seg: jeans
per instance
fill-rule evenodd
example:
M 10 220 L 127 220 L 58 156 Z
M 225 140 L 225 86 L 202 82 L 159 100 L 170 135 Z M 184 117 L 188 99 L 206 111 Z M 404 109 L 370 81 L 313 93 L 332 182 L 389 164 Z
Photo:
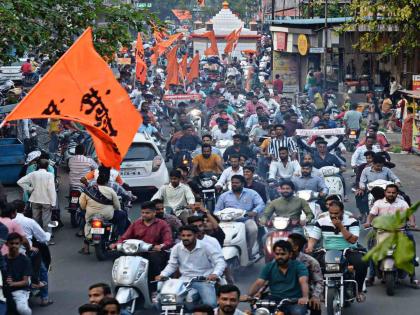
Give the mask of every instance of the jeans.
M 149 279 L 149 288 L 151 292 L 157 291 L 157 287 L 156 283 L 150 283 L 155 277 L 161 273 L 161 272 L 165 267 L 167 263 L 169 258 L 169 254 L 167 252 L 163 251 L 157 251 L 155 252 L 146 252 L 141 254 L 141 256 L 149 261 L 148 277 Z
M 49 296 L 48 289 L 48 271 L 43 261 L 41 264 L 41 265 L 39 277 L 40 281 L 41 281 L 47 284 L 47 285 L 40 289 L 40 296 L 41 300 L 48 300 Z
M 11 294 L 16 305 L 16 309 L 19 314 L 22 315 L 32 315 L 32 311 L 29 306 L 28 302 L 30 293 L 29 290 L 19 290 L 11 292 Z
M 269 162 L 267 158 L 263 156 L 259 156 L 258 158 L 257 165 L 257 174 L 263 178 L 264 179 L 268 178 L 267 177 L 267 174 L 269 170 Z
M 364 281 L 366 277 L 368 269 L 368 264 L 362 259 L 363 257 L 363 253 L 356 251 L 347 251 L 346 254 L 346 258 L 349 263 L 349 264 L 354 266 L 355 274 L 355 279 L 357 283 L 358 287 L 358 291 L 361 292 L 363 291 L 363 287 Z
M 49 151 L 49 153 L 53 153 L 57 152 L 58 148 L 59 142 L 58 134 L 56 133 L 50 133 Z
M 7 313 L 7 304 L 5 302 L 1 302 L 0 300 L 0 315 L 6 315 Z
M 37 284 L 39 284 L 39 278 L 42 261 L 42 258 L 40 252 L 35 252 L 31 251 L 29 254 L 29 257 L 31 261 L 32 269 L 32 275 L 31 279 L 32 283 Z
M 44 231 L 52 233 L 51 232 L 51 228 L 47 226 L 51 222 L 52 209 L 51 205 L 48 204 L 32 203 L 32 215 L 34 220 L 35 220 L 43 227 Z
M 254 219 L 249 219 L 246 221 L 245 222 L 246 236 L 247 240 L 248 250 L 249 255 L 253 254 L 252 253 L 252 249 L 257 240 L 258 236 L 258 227 Z
M 289 304 L 291 305 L 286 305 L 282 306 L 282 312 L 283 310 L 286 315 L 305 315 L 307 311 L 307 306 L 305 305 L 295 304 Z
M 196 290 L 197 290 L 201 300 L 201 304 L 209 305 L 213 308 L 217 308 L 217 304 L 216 293 L 215 288 L 213 284 L 205 282 L 193 282 L 190 287 Z

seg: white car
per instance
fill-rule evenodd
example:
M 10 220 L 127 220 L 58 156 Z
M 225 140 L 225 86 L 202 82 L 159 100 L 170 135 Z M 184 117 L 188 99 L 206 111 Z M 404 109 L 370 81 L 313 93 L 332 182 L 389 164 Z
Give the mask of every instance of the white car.
M 132 143 L 121 165 L 120 173 L 125 183 L 127 183 L 135 192 L 144 191 L 152 193 L 156 192 L 160 186 L 169 183 L 169 174 L 162 155 L 154 141 L 147 133 L 137 133 L 134 138 Z

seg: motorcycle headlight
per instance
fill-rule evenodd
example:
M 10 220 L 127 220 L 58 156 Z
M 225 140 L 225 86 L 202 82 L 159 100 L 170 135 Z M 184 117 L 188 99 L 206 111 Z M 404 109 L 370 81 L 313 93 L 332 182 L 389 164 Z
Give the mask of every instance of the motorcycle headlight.
M 201 184 L 204 188 L 209 188 L 213 185 L 213 181 L 208 179 L 204 180 L 203 181 L 202 179 Z
M 270 313 L 270 312 L 267 308 L 261 307 L 259 308 L 257 308 L 255 312 L 255 315 L 269 315 Z
M 129 243 L 124 243 L 122 246 L 122 251 L 127 254 L 134 254 L 136 253 L 138 249 L 138 245 L 137 244 Z
M 172 294 L 162 294 L 161 297 L 161 304 L 176 304 L 176 295 Z
M 327 271 L 325 272 L 339 272 L 340 270 L 340 265 L 338 264 L 326 264 L 325 270 Z

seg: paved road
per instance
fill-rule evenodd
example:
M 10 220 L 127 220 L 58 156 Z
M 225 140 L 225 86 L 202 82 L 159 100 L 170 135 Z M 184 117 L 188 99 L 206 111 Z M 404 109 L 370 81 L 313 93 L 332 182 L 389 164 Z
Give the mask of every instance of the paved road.
M 77 314 L 77 307 L 86 302 L 87 296 L 87 287 L 91 284 L 97 282 L 110 282 L 110 274 L 112 265 L 112 261 L 98 262 L 93 255 L 84 257 L 76 252 L 82 247 L 82 241 L 74 236 L 75 231 L 67 226 L 55 234 L 56 245 L 51 247 L 53 258 L 53 268 L 50 274 L 50 294 L 55 303 L 47 308 L 41 308 L 34 303 L 33 309 L 35 315 Z M 418 291 L 404 287 L 398 290 L 395 297 L 389 298 L 385 294 L 383 285 L 377 284 L 374 288 L 369 288 L 367 300 L 364 304 L 352 305 L 351 308 L 345 310 L 345 314 L 373 314 L 392 315 L 400 313 L 407 314 L 416 314 L 420 305 L 418 298 Z M 420 172 L 420 157 L 403 155 L 393 155 L 393 161 L 397 163 L 396 172 L 403 182 L 404 190 L 416 201 L 420 196 L 420 188 L 418 184 L 418 176 Z M 262 266 L 262 261 L 255 266 L 247 268 L 246 272 L 241 273 L 242 276 L 237 283 L 242 291 L 246 292 L 250 284 L 254 280 Z M 62 209 L 65 205 L 66 185 L 60 185 L 60 202 Z M 18 196 L 18 190 L 14 187 L 7 189 L 10 191 L 9 200 Z M 351 210 L 355 209 L 354 199 L 352 198 L 346 205 L 346 209 Z M 137 203 L 132 212 L 132 217 L 137 217 L 139 213 L 139 207 Z M 68 215 L 64 213 L 64 222 L 68 223 Z M 66 182 L 66 174 L 61 177 L 61 182 Z M 419 244 L 420 238 L 416 236 L 417 244 Z M 420 215 L 417 213 L 418 222 L 420 222 Z

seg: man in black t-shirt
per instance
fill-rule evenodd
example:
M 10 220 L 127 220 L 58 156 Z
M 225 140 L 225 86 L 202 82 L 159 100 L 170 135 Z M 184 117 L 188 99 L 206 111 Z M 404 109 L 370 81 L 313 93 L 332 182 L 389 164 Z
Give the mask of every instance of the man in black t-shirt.
M 32 273 L 30 260 L 25 255 L 18 253 L 23 241 L 21 235 L 14 233 L 8 234 L 7 243 L 10 252 L 5 257 L 7 266 L 6 271 L 6 284 L 8 292 L 15 302 L 17 312 L 22 315 L 31 315 L 32 312 L 28 304 L 29 294 L 30 296 L 29 286 Z

